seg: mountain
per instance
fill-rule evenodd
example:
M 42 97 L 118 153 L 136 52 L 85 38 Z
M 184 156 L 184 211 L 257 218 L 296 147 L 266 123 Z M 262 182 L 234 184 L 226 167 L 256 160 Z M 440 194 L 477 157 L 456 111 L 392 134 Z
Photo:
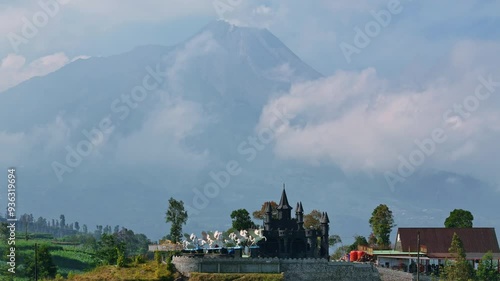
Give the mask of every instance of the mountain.
M 147 201 L 150 195 L 160 191 L 163 195 L 156 209 L 164 210 L 168 194 L 183 192 L 181 187 L 200 184 L 214 165 L 223 165 L 229 155 L 237 155 L 235 144 L 233 152 L 228 148 L 231 144 L 244 139 L 253 132 L 263 106 L 270 97 L 288 89 L 293 82 L 320 78 L 322 76 L 302 61 L 272 34 L 268 30 L 234 26 L 220 20 L 209 24 L 189 39 L 175 46 L 140 46 L 129 52 L 109 57 L 96 57 L 76 61 L 44 77 L 36 77 L 2 93 L 0 108 L 0 119 L 10 121 L 1 123 L 2 142 L 12 148 L 6 151 L 2 165 L 18 167 L 20 176 L 24 176 L 25 187 L 19 190 L 19 197 L 33 204 L 24 207 L 28 211 L 57 217 L 58 213 L 78 207 L 73 216 L 82 220 L 98 217 L 107 217 L 109 221 L 113 219 L 105 210 L 125 207 L 145 193 L 142 198 Z M 80 155 L 80 162 L 70 157 L 95 129 L 99 129 L 104 119 L 115 129 L 100 143 L 93 146 L 88 156 Z M 146 98 L 133 99 L 132 91 L 142 85 L 146 76 L 153 77 L 148 84 L 158 84 L 146 93 Z M 149 213 L 144 207 L 146 202 L 134 202 L 140 217 Z M 86 206 L 98 203 L 102 206 L 94 209 Z M 127 218 L 121 217 L 122 225 L 127 223 Z
M 253 146 L 252 142 L 260 137 L 256 129 L 263 108 L 269 100 L 289 90 L 294 83 L 318 79 L 323 77 L 299 58 L 268 30 L 235 26 L 223 21 L 217 21 L 209 24 L 189 39 L 174 46 L 140 46 L 124 54 L 78 60 L 48 75 L 31 79 L 0 94 L 0 139 L 3 157 L 0 161 L 2 167 L 16 167 L 18 171 L 19 213 L 26 212 L 56 218 L 63 212 L 68 221 L 78 221 L 82 224 L 120 224 L 157 239 L 169 231 L 163 220 L 169 196 L 186 202 L 190 216 L 186 231 L 223 230 L 229 227 L 231 210 L 246 207 L 250 212 L 259 208 L 264 201 L 279 199 L 282 183 L 286 182 L 290 202 L 302 201 L 306 212 L 316 209 L 328 211 L 332 224 L 332 233 L 339 233 L 346 242 L 355 234 L 369 235 L 368 220 L 372 210 L 380 203 L 388 203 L 395 210 L 396 222 L 400 225 L 441 225 L 453 204 L 445 200 L 453 189 L 447 185 L 446 178 L 460 176 L 443 173 L 424 177 L 414 177 L 404 188 L 391 193 L 383 177 L 361 174 L 347 175 L 333 165 L 311 166 L 300 162 L 282 160 L 274 156 L 271 141 Z M 485 209 L 463 199 L 463 208 L 477 209 L 479 224 L 500 225 L 500 219 L 490 217 Z M 216 176 L 227 172 L 229 165 L 239 172 L 227 178 L 227 186 L 214 187 Z M 475 193 L 466 187 L 473 186 L 480 188 L 484 184 L 467 178 L 461 188 L 465 195 Z M 482 197 L 487 203 L 496 201 L 485 193 Z

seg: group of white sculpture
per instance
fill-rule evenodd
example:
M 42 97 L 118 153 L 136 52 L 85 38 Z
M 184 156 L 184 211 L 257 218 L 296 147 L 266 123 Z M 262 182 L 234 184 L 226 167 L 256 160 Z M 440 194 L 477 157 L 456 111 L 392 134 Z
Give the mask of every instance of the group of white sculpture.
M 255 229 L 250 231 L 245 230 L 237 231 L 227 234 L 218 231 L 212 232 L 207 232 L 203 231 L 200 238 L 193 233 L 189 236 L 186 235 L 183 240 L 183 247 L 186 249 L 213 248 L 219 248 L 231 246 L 236 246 L 247 247 L 256 245 L 259 240 L 266 239 L 262 234 L 262 229 Z

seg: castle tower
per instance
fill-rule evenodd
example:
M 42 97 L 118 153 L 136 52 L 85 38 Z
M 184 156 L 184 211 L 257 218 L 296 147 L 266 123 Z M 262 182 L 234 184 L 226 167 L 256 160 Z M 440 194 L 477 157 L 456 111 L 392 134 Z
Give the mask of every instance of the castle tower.
M 320 256 L 322 257 L 329 258 L 329 245 L 328 241 L 329 237 L 329 218 L 327 213 L 323 212 L 320 220 L 321 228 L 321 243 Z
M 303 221 L 304 216 L 303 213 L 304 213 L 302 205 L 302 203 L 300 202 L 297 203 L 296 212 L 296 217 L 298 228 L 298 230 L 303 230 L 304 228 L 304 219 Z
M 289 205 L 285 189 L 285 184 L 283 184 L 283 188 L 282 195 L 280 201 L 280 202 L 277 208 L 278 212 L 278 219 L 281 220 L 290 220 L 291 218 L 291 213 L 292 207 Z
M 264 230 L 268 231 L 271 229 L 272 211 L 272 207 L 270 202 L 266 202 L 265 205 L 265 209 L 264 226 Z

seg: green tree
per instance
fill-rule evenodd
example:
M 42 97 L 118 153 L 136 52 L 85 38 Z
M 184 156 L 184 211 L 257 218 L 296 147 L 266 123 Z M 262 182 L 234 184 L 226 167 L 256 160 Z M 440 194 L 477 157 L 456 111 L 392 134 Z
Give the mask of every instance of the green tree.
M 60 216 L 60 228 L 63 229 L 66 227 L 65 217 L 62 213 Z
M 322 214 L 320 211 L 316 210 L 312 210 L 311 213 L 304 215 L 304 227 L 307 229 L 314 229 L 319 230 L 321 226 L 320 221 Z
M 459 236 L 455 232 L 452 239 L 451 247 L 449 249 L 449 253 L 454 257 L 454 261 L 447 261 L 444 270 L 444 276 L 445 280 L 454 281 L 468 281 L 469 279 L 473 279 L 473 269 L 466 259 L 466 252 L 462 242 Z
M 390 234 L 393 227 L 397 225 L 394 224 L 394 220 L 392 212 L 387 205 L 381 204 L 375 208 L 369 221 L 373 233 L 376 239 L 377 245 L 382 247 L 386 247 L 390 246 Z
M 115 236 L 108 234 L 102 234 L 101 239 L 97 244 L 98 246 L 98 250 L 96 254 L 101 260 L 104 264 L 113 265 L 111 264 L 116 264 L 118 259 L 118 250 L 117 252 L 118 243 L 115 237 Z
M 366 238 L 366 237 L 359 235 L 355 235 L 354 238 L 355 239 L 354 243 L 349 246 L 348 249 L 350 251 L 357 250 L 358 248 L 358 246 L 368 246 L 368 242 Z
M 169 198 L 169 207 L 166 213 L 166 222 L 171 223 L 170 234 L 173 243 L 180 242 L 182 235 L 182 226 L 186 223 L 188 218 L 188 214 L 184 207 L 183 201 L 178 201 L 173 198 Z
M 154 259 L 158 267 L 159 266 L 162 264 L 162 253 L 159 251 L 155 251 L 154 254 Z
M 128 256 L 143 254 L 147 253 L 148 247 L 150 243 L 149 239 L 143 234 L 136 234 L 131 230 L 124 228 L 117 232 L 112 234 L 116 239 L 117 242 L 122 242 L 125 246 L 125 255 Z
M 9 234 L 9 229 L 7 228 L 8 224 L 9 223 L 3 222 L 1 222 L 0 225 L 0 238 L 3 240 L 7 238 Z
M 342 243 L 342 241 L 339 235 L 335 234 L 330 236 L 329 237 L 328 242 L 330 244 L 328 245 L 332 247 L 339 243 Z
M 369 245 L 373 245 L 372 246 L 377 244 L 377 239 L 373 233 L 374 232 L 370 233 L 368 240 Z
M 264 203 L 261 208 L 260 210 L 257 210 L 252 213 L 253 218 L 256 219 L 260 220 L 264 220 L 266 213 L 266 209 L 265 211 L 266 205 L 266 203 Z M 272 216 L 275 220 L 278 216 L 278 213 L 277 208 L 278 204 L 274 201 L 270 201 L 272 210 Z
M 500 274 L 497 270 L 497 268 L 495 264 L 494 266 L 493 260 L 493 256 L 491 251 L 489 251 L 483 256 L 479 265 L 478 268 L 476 275 L 477 275 L 477 279 L 481 281 L 499 281 L 500 279 Z
M 249 229 L 255 226 L 255 225 L 252 221 L 248 211 L 245 209 L 237 209 L 239 210 L 234 210 L 230 215 L 230 216 L 232 220 L 232 227 L 238 231 L 242 230 Z
M 450 214 L 448 218 L 447 217 L 443 225 L 447 228 L 472 228 L 473 226 L 473 220 L 474 218 L 471 212 L 466 210 L 460 209 L 454 209 Z
M 83 248 L 88 251 L 92 252 L 96 252 L 98 248 L 98 246 L 97 241 L 93 235 L 87 234 L 88 235 L 83 235 L 82 238 L 81 243 L 83 244 Z
M 334 260 L 338 260 L 342 258 L 342 257 L 346 255 L 346 253 L 350 251 L 350 246 L 348 245 L 344 245 L 346 246 L 341 246 L 336 249 L 331 257 L 333 261 Z
M 26 267 L 25 272 L 27 277 L 31 277 L 35 276 L 35 267 L 36 265 L 37 274 L 40 279 L 45 278 L 54 278 L 57 273 L 57 268 L 52 259 L 49 249 L 46 245 L 43 244 L 38 247 L 36 260 L 37 261 L 35 266 L 35 258 L 31 255 L 26 257 L 25 262 Z
M 125 248 L 125 247 L 124 243 L 119 243 L 116 248 L 117 254 L 117 266 L 122 268 L 126 266 Z

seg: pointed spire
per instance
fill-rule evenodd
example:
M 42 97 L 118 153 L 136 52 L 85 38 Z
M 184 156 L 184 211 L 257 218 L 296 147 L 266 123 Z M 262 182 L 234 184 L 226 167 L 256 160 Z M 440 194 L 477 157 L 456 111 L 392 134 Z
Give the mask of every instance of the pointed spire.
M 280 201 L 280 202 L 277 208 L 278 210 L 285 209 L 291 209 L 293 208 L 289 205 L 285 189 L 285 184 L 283 184 L 283 188 L 282 195 Z
M 266 202 L 265 211 L 267 213 L 272 213 L 272 209 L 271 202 Z
M 330 222 L 328 216 L 329 215 L 325 212 L 323 212 L 321 217 L 320 219 L 320 223 L 323 224 L 328 224 Z
M 296 213 L 303 213 L 304 211 L 302 205 L 302 203 L 300 202 L 297 203 Z

